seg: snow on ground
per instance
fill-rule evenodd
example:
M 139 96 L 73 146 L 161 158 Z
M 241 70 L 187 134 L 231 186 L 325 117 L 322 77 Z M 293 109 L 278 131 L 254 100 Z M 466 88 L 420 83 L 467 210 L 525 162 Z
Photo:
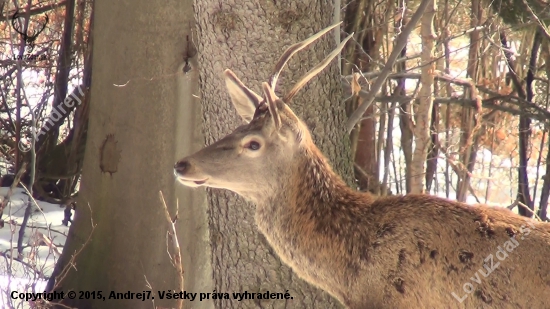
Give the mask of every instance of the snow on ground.
M 36 201 L 40 209 L 33 203 L 30 217 L 28 221 L 23 240 L 23 258 L 21 262 L 11 258 L 17 258 L 17 244 L 19 232 L 28 200 L 28 196 L 22 188 L 15 188 L 2 217 L 4 221 L 4 227 L 0 228 L 0 308 L 30 308 L 29 303 L 19 300 L 12 300 L 10 295 L 13 290 L 19 293 L 36 292 L 43 292 L 46 287 L 46 282 L 52 272 L 66 239 L 68 227 L 63 225 L 64 209 L 59 205 Z M 7 195 L 9 188 L 1 187 L 0 192 L 0 201 Z M 52 247 L 46 244 L 52 242 Z

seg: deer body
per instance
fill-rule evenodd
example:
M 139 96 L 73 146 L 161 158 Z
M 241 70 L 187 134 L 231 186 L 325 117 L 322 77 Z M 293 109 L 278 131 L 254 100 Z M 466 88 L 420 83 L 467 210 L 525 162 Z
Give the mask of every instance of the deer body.
M 226 84 L 233 104 L 246 123 L 219 141 L 176 163 L 175 173 L 181 183 L 190 187 L 205 186 L 232 190 L 256 204 L 255 222 L 283 262 L 290 266 L 301 278 L 333 295 L 350 309 L 383 308 L 550 308 L 550 225 L 523 218 L 507 210 L 482 206 L 472 206 L 426 195 L 413 195 L 379 198 L 353 190 L 335 173 L 313 142 L 309 130 L 286 104 L 301 86 L 328 64 L 329 59 L 311 71 L 281 100 L 273 93 L 278 75 L 291 55 L 335 26 L 331 26 L 307 40 L 289 47 L 277 65 L 270 84 L 263 83 L 263 98 L 250 90 L 228 69 L 225 73 Z
M 373 308 L 550 308 L 550 299 L 550 229 L 548 224 L 535 222 L 518 216 L 507 210 L 482 206 L 471 206 L 428 195 L 415 195 L 375 198 L 369 194 L 353 191 L 333 171 L 316 148 L 293 168 L 294 174 L 288 179 L 280 179 L 284 185 L 277 195 L 257 201 L 256 224 L 280 258 L 302 278 L 328 292 L 352 309 Z M 465 283 L 469 292 L 470 284 L 474 289 L 470 294 L 464 291 Z M 500 246 L 507 255 L 499 252 Z

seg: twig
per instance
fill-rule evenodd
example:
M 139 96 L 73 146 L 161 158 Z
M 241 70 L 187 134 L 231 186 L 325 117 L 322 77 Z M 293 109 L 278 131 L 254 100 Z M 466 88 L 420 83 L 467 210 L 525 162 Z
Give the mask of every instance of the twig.
M 35 15 L 47 12 L 48 11 L 57 9 L 66 4 L 66 1 L 61 1 L 52 4 L 46 5 L 41 6 L 33 9 L 31 9 L 27 12 L 23 10 L 22 10 L 21 14 L 29 14 L 29 16 Z M 10 18 L 12 18 L 14 12 L 10 12 L 9 14 L 4 15 L 0 17 L 0 19 L 6 20 Z
M 543 34 L 544 34 L 548 41 L 549 38 L 550 40 L 550 34 L 547 29 L 545 25 L 533 11 L 531 7 L 529 5 L 526 0 L 522 0 L 527 9 L 527 10 L 536 23 L 538 24 L 539 28 Z
M 176 213 L 173 219 L 170 216 L 167 205 L 164 198 L 162 191 L 159 192 L 160 199 L 164 207 L 166 220 L 167 220 L 170 226 L 170 231 L 167 232 L 167 238 L 172 237 L 172 243 L 175 253 L 172 255 L 168 252 L 170 258 L 180 278 L 179 286 L 178 290 L 183 292 L 184 288 L 184 271 L 182 266 L 181 257 L 181 252 L 179 243 L 176 231 L 175 224 L 178 218 L 178 214 L 179 208 L 177 203 L 176 208 Z M 179 299 L 177 303 L 177 308 L 183 308 L 183 299 Z
M 516 115 L 526 115 L 543 123 L 548 127 L 550 119 L 550 111 L 543 108 L 532 102 L 513 95 L 504 95 L 480 85 L 474 85 L 479 91 L 492 97 L 482 100 L 482 107 L 509 113 Z M 477 108 L 477 100 L 452 96 L 453 97 L 435 98 L 433 103 L 457 103 Z M 463 79 L 450 76 L 446 74 L 436 74 L 435 79 L 439 81 L 443 81 L 466 87 L 471 87 L 470 83 L 467 79 Z M 387 97 L 376 97 L 372 100 L 379 102 L 391 102 L 395 101 L 402 102 L 410 101 L 414 97 L 404 96 L 391 96 Z M 393 79 L 402 78 L 419 79 L 421 74 L 415 73 L 394 73 L 387 77 Z M 347 76 L 342 78 L 341 82 L 346 92 L 351 88 Z M 365 99 L 372 94 L 361 89 L 359 96 Z M 367 77 L 378 76 L 378 72 L 362 73 Z M 510 105 L 499 104 L 495 101 L 501 101 L 509 103 Z
M 94 231 L 96 226 L 93 221 L 92 210 L 90 205 L 88 203 L 88 207 L 90 210 L 90 214 L 91 230 L 86 240 L 78 250 L 75 250 L 74 254 L 72 254 L 68 262 L 64 266 L 62 270 L 57 275 L 53 274 L 52 275 L 53 278 L 50 278 L 50 280 L 53 280 L 53 287 L 49 288 L 50 286 L 50 282 L 48 282 L 47 288 L 48 292 L 54 291 L 60 287 L 60 283 L 64 280 L 68 273 L 71 268 L 77 269 L 75 263 L 76 258 L 82 251 L 90 242 Z M 63 304 L 57 303 L 55 306 Z
M 537 219 L 542 222 L 544 221 L 536 214 L 536 212 L 523 203 L 516 199 L 512 204 L 506 207 L 507 208 L 510 210 L 511 210 L 516 207 L 514 206 L 519 206 L 527 210 L 532 213 L 535 217 Z

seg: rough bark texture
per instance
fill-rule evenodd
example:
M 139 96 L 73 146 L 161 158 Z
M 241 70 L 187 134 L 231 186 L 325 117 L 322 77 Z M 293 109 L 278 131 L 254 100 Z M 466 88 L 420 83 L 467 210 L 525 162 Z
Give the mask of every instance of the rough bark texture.
M 435 33 L 434 32 L 433 21 L 437 7 L 437 3 L 433 0 L 427 7 L 422 18 L 421 24 L 422 46 L 422 52 L 421 57 L 422 61 L 421 86 L 419 94 L 419 103 L 415 111 L 415 119 L 416 123 L 414 128 L 415 146 L 411 164 L 411 193 L 423 193 L 425 189 L 425 166 L 428 150 L 430 143 L 430 124 L 434 95 L 433 96 L 434 84 L 434 73 L 436 64 L 434 60 Z
M 176 197 L 174 187 L 173 165 L 177 157 L 182 155 L 182 146 L 175 147 L 186 131 L 192 137 L 192 127 L 183 132 L 181 124 L 186 118 L 182 111 L 189 112 L 197 101 L 189 90 L 184 95 L 182 89 L 193 83 L 192 75 L 182 76 L 183 59 L 182 54 L 186 47 L 186 32 L 193 18 L 191 1 L 146 1 L 95 2 L 94 55 L 89 130 L 80 195 L 74 223 L 71 227 L 67 243 L 57 267 L 56 273 L 67 264 L 74 252 L 80 249 L 91 232 L 90 214 L 96 226 L 91 241 L 76 258 L 75 267 L 61 283 L 57 290 L 78 292 L 83 291 L 101 291 L 106 300 L 80 299 L 64 302 L 64 304 L 82 309 L 89 308 L 153 308 L 152 300 L 126 299 L 108 300 L 109 292 L 141 292 L 150 290 L 146 284 L 151 283 L 156 306 L 171 308 L 176 305 L 176 300 L 160 300 L 155 291 L 179 288 L 176 273 L 167 254 L 166 233 L 168 228 L 158 191 L 163 192 L 170 211 L 174 215 Z M 180 195 L 180 215 L 188 205 L 184 202 L 200 200 Z M 180 238 L 184 238 L 187 227 L 178 222 Z M 113 142 L 99 150 L 107 139 L 107 134 L 113 134 Z M 191 143 L 193 139 L 187 138 L 184 142 Z M 115 171 L 111 174 L 101 170 Z M 111 149 L 111 157 L 106 149 Z M 120 161 L 115 157 L 120 153 Z
M 247 86 L 260 94 L 261 81 L 267 81 L 278 58 L 289 45 L 304 39 L 332 23 L 334 8 L 330 2 L 306 1 L 229 1 L 195 0 L 195 7 L 199 31 L 199 62 L 201 66 L 201 96 L 205 125 L 206 143 L 209 144 L 229 133 L 242 122 L 232 107 L 221 76 L 224 69 L 231 68 Z M 255 206 L 244 202 L 233 193 L 216 189 L 208 191 L 209 228 L 211 243 L 212 257 L 214 288 L 219 292 L 284 292 L 288 290 L 294 299 L 288 300 L 215 300 L 215 308 L 339 308 L 340 304 L 325 293 L 310 286 L 300 279 L 276 257 L 264 238 L 258 231 L 254 221 Z M 345 114 L 341 100 L 337 66 L 335 62 L 307 85 L 291 103 L 293 110 L 306 121 L 319 147 L 330 159 L 337 171 L 343 174 L 345 179 L 350 180 L 349 147 L 343 125 Z M 283 72 L 277 92 L 282 93 L 335 47 L 334 37 L 328 34 L 308 50 L 294 56 Z M 196 308 L 194 302 L 188 302 L 185 308 Z

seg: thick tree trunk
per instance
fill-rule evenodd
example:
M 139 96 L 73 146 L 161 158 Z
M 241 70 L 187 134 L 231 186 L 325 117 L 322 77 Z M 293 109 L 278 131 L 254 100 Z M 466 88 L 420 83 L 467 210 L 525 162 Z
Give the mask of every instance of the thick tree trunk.
M 201 98 L 205 123 L 206 141 L 209 144 L 230 132 L 242 123 L 231 105 L 221 75 L 224 69 L 231 68 L 243 82 L 257 93 L 261 93 L 261 82 L 267 81 L 279 56 L 290 44 L 300 41 L 333 23 L 333 7 L 331 2 L 305 1 L 233 1 L 229 3 L 210 0 L 195 0 L 195 6 L 199 29 L 199 62 L 201 66 Z M 211 251 L 212 275 L 216 292 L 289 292 L 293 298 L 289 300 L 214 300 L 215 308 L 339 308 L 340 304 L 325 293 L 308 285 L 280 261 L 258 231 L 254 221 L 255 206 L 244 202 L 234 194 L 227 191 L 213 189 L 208 191 L 208 203 L 210 246 L 202 249 Z M 291 103 L 294 111 L 306 121 L 319 147 L 330 159 L 336 169 L 349 181 L 351 174 L 349 145 L 344 129 L 345 112 L 343 107 L 336 60 L 334 63 L 306 86 Z M 295 55 L 283 72 L 281 81 L 276 91 L 280 95 L 303 74 L 324 58 L 335 46 L 334 37 L 328 35 L 307 50 Z M 199 308 L 200 303 L 188 302 L 185 308 Z
M 193 21 L 191 1 L 95 1 L 93 66 L 89 128 L 81 188 L 74 223 L 71 227 L 67 243 L 54 274 L 59 275 L 61 270 L 70 262 L 72 255 L 84 246 L 84 250 L 77 255 L 73 268 L 65 278 L 57 277 L 57 289 L 66 293 L 71 290 L 76 292 L 77 299 L 66 300 L 63 304 L 79 308 L 153 308 L 152 300 L 126 299 L 109 299 L 110 293 L 141 292 L 151 290 L 146 286 L 151 285 L 154 305 L 167 308 L 175 307 L 177 300 L 160 300 L 157 291 L 179 289 L 177 274 L 167 254 L 166 234 L 169 228 L 159 196 L 159 191 L 163 192 L 170 211 L 174 215 L 177 196 L 180 204 L 180 215 L 190 208 L 189 201 L 200 202 L 200 192 L 176 195 L 174 188 L 173 163 L 193 144 L 194 126 L 189 119 L 198 103 L 191 88 L 198 83 L 197 67 L 185 75 L 182 70 L 184 63 L 183 54 L 187 46 L 186 36 Z M 189 227 L 178 222 L 180 238 L 185 238 Z M 79 291 L 97 293 L 89 298 L 79 299 Z M 92 232 L 91 218 L 95 225 L 90 242 L 85 243 Z M 114 137 L 112 142 L 107 137 L 111 133 Z M 188 270 L 193 274 L 201 270 Z M 194 220 L 200 224 L 200 216 Z

